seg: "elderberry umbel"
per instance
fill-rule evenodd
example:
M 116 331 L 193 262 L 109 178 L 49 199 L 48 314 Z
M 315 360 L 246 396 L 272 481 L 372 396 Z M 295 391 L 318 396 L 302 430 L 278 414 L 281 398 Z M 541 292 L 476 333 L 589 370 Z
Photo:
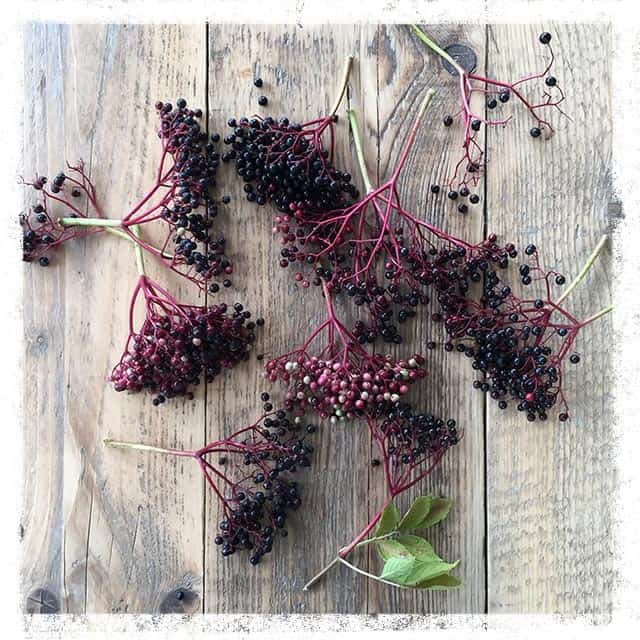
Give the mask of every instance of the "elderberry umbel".
M 84 163 L 80 162 L 77 166 L 68 165 L 66 172 L 60 172 L 50 182 L 46 176 L 36 176 L 32 182 L 23 181 L 23 184 L 32 188 L 38 196 L 37 201 L 20 218 L 23 234 L 23 260 L 28 261 L 38 260 L 43 267 L 49 264 L 47 253 L 71 239 L 102 231 L 102 227 L 63 227 L 58 224 L 52 212 L 54 208 L 64 209 L 75 218 L 87 218 L 87 210 L 95 217 L 104 218 L 96 198 L 95 190 L 85 171 Z
M 332 423 L 365 415 L 378 415 L 381 411 L 394 406 L 408 393 L 410 385 L 426 376 L 423 357 L 417 354 L 405 360 L 396 360 L 390 355 L 370 354 L 360 345 L 355 337 L 335 316 L 329 290 L 325 287 L 328 317 L 298 349 L 270 360 L 265 364 L 265 377 L 271 382 L 281 381 L 286 385 L 285 408 L 303 416 L 308 410 L 324 418 L 329 417 Z M 311 349 L 312 343 L 323 334 L 328 338 L 323 348 Z
M 420 482 L 435 469 L 449 448 L 457 444 L 461 436 L 453 419 L 443 420 L 431 414 L 414 411 L 409 404 L 400 403 L 366 419 L 373 443 L 381 457 L 387 494 L 387 500 L 355 538 L 340 549 L 334 559 L 304 586 L 304 591 L 308 589 L 330 570 L 332 566 L 339 562 L 357 571 L 362 572 L 344 559 L 357 548 L 379 540 L 393 539 L 400 532 L 397 511 L 391 506 L 395 498 Z M 426 551 L 431 546 L 413 536 L 404 538 L 418 544 Z M 409 529 L 419 527 L 421 522 L 414 520 L 412 525 L 404 520 L 406 527 L 401 529 L 403 534 Z M 395 583 L 365 572 L 367 576 L 388 584 Z M 366 538 L 374 531 L 373 538 Z
M 486 393 L 505 410 L 511 401 L 531 421 L 547 419 L 549 410 L 559 403 L 560 407 L 559 419 L 564 422 L 569 416 L 568 405 L 562 389 L 563 367 L 566 357 L 573 365 L 581 361 L 577 354 L 570 355 L 572 347 L 581 329 L 611 310 L 609 306 L 583 321 L 578 321 L 561 303 L 584 276 L 606 242 L 606 235 L 595 249 L 582 272 L 562 294 L 553 294 L 565 281 L 565 276 L 554 271 L 545 271 L 540 265 L 538 250 L 533 244 L 525 248 L 525 258 L 519 266 L 520 281 L 525 287 L 542 282 L 544 291 L 540 297 L 517 296 L 496 271 L 488 268 L 486 262 L 478 264 L 455 257 L 442 262 L 443 268 L 436 283 L 445 328 L 457 350 L 470 359 L 473 368 L 483 375 L 474 382 L 474 387 Z M 474 298 L 468 283 L 483 279 L 483 290 L 480 299 Z M 488 241 L 490 250 L 497 250 L 493 236 Z M 516 255 L 515 249 L 509 245 L 510 255 Z M 451 341 L 444 346 L 452 350 L 454 345 Z
M 281 212 L 289 211 L 290 205 L 299 203 L 313 212 L 330 210 L 344 206 L 358 196 L 358 191 L 351 181 L 351 175 L 333 167 L 333 124 L 335 117 L 319 119 L 301 124 L 290 122 L 286 116 L 277 120 L 271 117 L 261 118 L 257 116 L 252 118 L 231 119 L 228 124 L 234 131 L 223 139 L 231 149 L 222 156 L 223 161 L 234 161 L 237 175 L 244 181 L 247 200 L 264 206 L 269 201 Z M 323 146 L 323 135 L 328 135 L 330 141 L 328 149 Z
M 38 230 L 29 225 L 24 235 L 31 256 L 35 245 L 41 254 L 45 245 L 53 246 L 68 238 L 103 229 L 131 241 L 156 257 L 163 265 L 204 288 L 205 284 L 216 278 L 227 279 L 232 272 L 232 265 L 225 255 L 225 237 L 213 229 L 214 218 L 218 215 L 220 203 L 211 195 L 220 158 L 217 148 L 218 134 L 208 135 L 202 125 L 202 109 L 190 109 L 184 99 L 178 99 L 175 106 L 168 102 L 157 102 L 155 106 L 159 121 L 157 133 L 161 143 L 161 155 L 152 186 L 121 219 L 105 219 L 96 197 L 95 189 L 82 170 L 80 179 L 62 174 L 54 179 L 49 189 L 46 179 L 38 179 L 31 185 L 42 192 L 46 202 L 57 204 L 55 215 L 44 203 L 39 204 L 48 216 L 43 229 L 55 241 L 34 243 L 32 231 L 39 237 Z M 163 230 L 163 239 L 159 246 L 154 246 L 132 231 L 133 226 L 144 229 L 157 228 Z M 76 195 L 86 197 L 93 217 L 88 217 L 73 200 Z
M 445 192 L 454 200 L 459 196 L 466 198 L 472 189 L 479 184 L 484 166 L 484 150 L 477 136 L 483 128 L 505 126 L 513 116 L 499 113 L 513 102 L 521 105 L 533 121 L 530 131 L 531 138 L 543 137 L 548 139 L 555 133 L 546 113 L 555 109 L 564 115 L 560 107 L 565 97 L 556 77 L 550 74 L 555 59 L 551 44 L 552 35 L 545 31 L 538 40 L 548 51 L 548 61 L 542 71 L 526 75 L 514 81 L 508 81 L 481 76 L 465 69 L 416 25 L 412 25 L 413 31 L 423 43 L 455 69 L 459 86 L 459 103 L 457 113 L 446 115 L 443 121 L 445 127 L 452 130 L 455 119 L 460 120 L 463 133 L 462 156 L 457 162 L 451 176 L 443 182 Z M 481 112 L 472 110 L 471 99 L 476 93 L 484 97 L 487 116 L 484 107 Z M 540 97 L 533 98 L 527 97 L 527 89 L 535 83 L 542 84 Z M 472 204 L 479 202 L 478 194 L 472 194 L 468 201 Z M 462 213 L 466 213 L 466 204 L 457 208 Z
M 242 178 L 247 200 L 264 206 L 268 201 L 282 212 L 288 212 L 293 205 L 303 207 L 313 213 L 327 211 L 345 206 L 358 196 L 358 191 L 352 183 L 350 173 L 334 168 L 334 124 L 338 118 L 335 113 L 346 91 L 352 60 L 349 56 L 346 64 L 341 89 L 332 109 L 327 116 L 305 122 L 295 122 L 287 117 L 276 118 L 272 117 L 232 118 L 227 121 L 231 131 L 223 140 L 230 149 L 222 155 L 222 161 L 235 163 L 236 175 Z
M 213 541 L 220 549 L 222 556 L 230 556 L 242 551 L 247 551 L 250 564 L 257 565 L 263 557 L 271 552 L 278 537 L 287 537 L 286 527 L 292 512 L 297 511 L 302 504 L 301 487 L 296 478 L 300 471 L 310 466 L 313 446 L 307 442 L 307 431 L 299 418 L 294 418 L 280 410 L 264 416 L 254 423 L 237 431 L 229 436 L 210 443 L 195 451 L 187 451 L 105 440 L 107 446 L 138 449 L 182 457 L 190 457 L 196 460 L 209 486 L 217 498 L 223 514 Z
M 388 494 L 393 497 L 407 490 L 419 482 L 433 470 L 447 450 L 458 443 L 461 437 L 456 421 L 451 418 L 444 420 L 429 413 L 414 410 L 408 403 L 399 402 L 389 408 L 380 410 L 377 416 L 368 417 L 367 422 L 373 440 L 383 461 Z
M 255 339 L 255 324 L 249 320 L 251 314 L 238 303 L 230 311 L 224 303 L 205 307 L 184 305 L 179 303 L 165 290 L 142 274 L 134 290 L 130 305 L 129 322 L 129 335 L 123 355 L 109 377 L 116 391 L 139 392 L 145 390 L 154 394 L 154 405 L 162 404 L 166 399 L 181 395 L 192 396 L 191 389 L 203 380 L 209 383 L 226 368 L 230 368 L 248 358 L 248 352 Z M 134 329 L 134 309 L 139 296 L 142 296 L 145 307 L 145 317 L 139 329 Z
M 172 255 L 170 259 L 162 257 L 172 269 L 197 282 L 205 282 L 232 272 L 231 263 L 224 257 L 225 237 L 213 232 L 214 218 L 218 215 L 219 205 L 209 193 L 216 183 L 215 178 L 220 159 L 217 149 L 218 133 L 208 136 L 201 124 L 202 110 L 188 108 L 185 100 L 179 99 L 175 107 L 170 103 L 157 102 L 156 107 L 160 120 L 158 132 L 162 145 L 162 153 L 157 175 L 157 182 L 152 190 L 138 206 L 123 218 L 124 226 L 143 225 L 157 220 L 165 223 L 168 229 L 166 238 L 161 248 L 162 252 L 171 251 Z

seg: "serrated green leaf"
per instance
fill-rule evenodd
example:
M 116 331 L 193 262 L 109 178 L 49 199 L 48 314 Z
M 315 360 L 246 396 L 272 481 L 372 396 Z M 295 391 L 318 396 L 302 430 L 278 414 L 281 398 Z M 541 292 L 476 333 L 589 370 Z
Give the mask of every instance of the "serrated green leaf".
M 452 563 L 445 562 L 440 559 L 436 560 L 420 560 L 416 559 L 416 563 L 413 569 L 408 576 L 406 584 L 408 585 L 415 586 L 420 583 L 443 575 L 447 573 L 457 566 L 458 562 Z
M 404 557 L 394 556 L 387 560 L 379 577 L 404 586 L 414 586 L 446 574 L 457 566 L 458 562 L 452 564 L 444 562 L 438 558 L 423 560 L 410 556 Z
M 380 540 L 376 545 L 379 555 L 383 561 L 387 561 L 390 558 L 396 556 L 406 557 L 412 555 L 403 544 L 391 539 Z
M 435 553 L 431 544 L 426 540 L 418 536 L 407 534 L 397 536 L 396 541 L 404 547 L 408 553 L 419 559 L 425 560 L 431 558 L 440 559 Z
M 375 531 L 375 537 L 386 535 L 396 530 L 399 519 L 399 515 L 393 502 L 390 502 L 384 509 Z
M 452 506 L 452 501 L 447 498 L 437 498 L 433 497 L 429 511 L 426 517 L 420 525 L 419 528 L 426 528 L 434 525 L 446 518 Z
M 393 556 L 386 561 L 381 574 L 380 575 L 381 578 L 400 584 L 404 585 L 415 567 L 416 562 L 419 562 L 412 556 L 408 556 L 404 557 L 400 556 Z
M 443 575 L 424 581 L 415 585 L 418 589 L 441 590 L 445 590 L 459 587 L 462 583 L 460 579 L 454 576 L 447 574 L 443 574 Z
M 417 498 L 403 517 L 398 526 L 399 531 L 410 531 L 419 527 L 422 522 L 427 516 L 430 510 L 433 497 L 429 495 L 425 496 L 421 496 Z

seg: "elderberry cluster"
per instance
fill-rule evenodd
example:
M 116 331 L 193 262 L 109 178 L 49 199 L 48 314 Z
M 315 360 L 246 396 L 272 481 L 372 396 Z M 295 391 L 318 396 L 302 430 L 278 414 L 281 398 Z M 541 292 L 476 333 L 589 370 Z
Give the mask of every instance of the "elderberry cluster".
M 73 237 L 91 233 L 95 230 L 87 228 L 66 229 L 56 224 L 49 214 L 46 198 L 43 193 L 42 199 L 31 207 L 29 211 L 22 214 L 19 220 L 23 234 L 22 238 L 23 260 L 27 262 L 31 262 L 37 259 L 40 265 L 44 267 L 48 266 L 50 262 L 49 257 L 45 255 L 50 249 Z M 81 190 L 72 184 L 70 188 L 65 188 L 67 177 L 64 172 L 59 172 L 53 179 L 49 188 L 51 194 L 69 193 L 73 199 L 79 198 L 82 194 Z M 47 176 L 37 176 L 32 183 L 27 183 L 37 192 L 43 192 L 48 182 Z M 75 213 L 70 213 L 68 217 L 80 217 Z M 78 167 L 78 168 L 81 172 L 83 167 Z
M 246 321 L 252 316 L 237 302 L 229 315 L 226 303 L 214 305 L 208 308 L 182 305 L 172 308 L 166 303 L 156 304 L 150 303 L 147 308 L 147 315 L 140 330 L 130 335 L 125 352 L 109 377 L 116 391 L 138 392 L 146 390 L 154 394 L 153 404 L 157 406 L 169 398 L 181 395 L 193 396 L 190 388 L 199 384 L 202 378 L 209 383 L 226 368 L 230 368 L 248 357 L 248 352 L 255 339 L 255 323 Z
M 393 356 L 377 354 L 370 355 L 356 347 L 329 359 L 299 353 L 271 360 L 265 365 L 266 377 L 272 382 L 279 380 L 286 384 L 285 407 L 303 414 L 310 409 L 322 418 L 328 418 L 334 423 L 359 416 L 376 414 L 381 408 L 396 404 L 409 390 L 409 385 L 425 377 L 424 358 L 417 354 L 406 360 L 395 361 Z
M 218 459 L 221 474 L 231 475 L 225 470 L 236 461 L 236 467 L 230 484 L 231 492 L 229 496 L 224 496 L 224 518 L 219 524 L 219 530 L 213 542 L 220 547 L 222 556 L 229 556 L 240 550 L 250 551 L 249 563 L 256 566 L 263 556 L 271 552 L 276 535 L 287 537 L 286 523 L 290 514 L 301 506 L 300 487 L 293 477 L 299 469 L 310 466 L 313 446 L 305 442 L 301 420 L 289 418 L 285 411 L 280 410 L 263 420 L 262 427 L 258 426 L 239 442 L 241 446 L 227 446 L 229 455 Z M 241 464 L 233 458 L 241 458 Z M 307 432 L 313 431 L 307 427 Z
M 358 191 L 352 183 L 350 174 L 336 169 L 332 166 L 332 152 L 322 147 L 321 134 L 332 125 L 331 119 L 306 124 L 292 123 L 285 116 L 277 120 L 271 117 L 249 119 L 245 117 L 238 120 L 232 118 L 227 122 L 232 132 L 223 139 L 231 149 L 222 156 L 222 161 L 234 161 L 237 175 L 243 179 L 247 200 L 263 205 L 270 201 L 280 212 L 287 212 L 298 205 L 313 212 L 322 212 L 341 208 L 358 196 Z
M 432 274 L 441 311 L 434 319 L 442 321 L 451 340 L 444 345 L 447 351 L 456 350 L 471 359 L 473 368 L 483 374 L 483 379 L 474 381 L 474 387 L 490 395 L 505 410 L 509 400 L 515 400 L 519 411 L 526 412 L 528 421 L 547 420 L 548 411 L 560 399 L 565 409 L 558 415 L 561 422 L 569 418 L 561 391 L 562 363 L 579 329 L 579 324 L 558 306 L 543 298 L 524 299 L 514 294 L 510 286 L 503 281 L 498 270 L 490 268 L 496 262 L 502 270 L 507 268 L 509 259 L 519 254 L 511 242 L 500 250 L 493 235 L 483 245 L 483 251 L 479 255 L 462 250 L 441 250 L 436 261 L 438 267 Z M 526 287 L 543 280 L 549 293 L 552 285 L 563 285 L 566 277 L 554 271 L 544 271 L 539 267 L 537 247 L 528 244 L 523 253 L 535 263 L 522 262 L 518 270 L 520 281 Z M 476 302 L 470 285 L 481 282 L 482 294 Z M 572 363 L 579 362 L 579 356 L 574 354 L 569 358 Z M 555 313 L 560 320 L 551 319 Z
M 418 464 L 426 457 L 442 451 L 458 443 L 459 439 L 456 420 L 452 419 L 443 420 L 429 413 L 417 412 L 407 403 L 399 403 L 382 413 L 383 420 L 380 425 L 380 431 L 384 434 L 387 447 L 387 454 L 395 458 L 401 465 Z
M 155 106 L 160 116 L 159 136 L 163 139 L 166 152 L 172 156 L 174 168 L 170 178 L 173 187 L 172 198 L 161 208 L 161 215 L 170 227 L 175 262 L 184 263 L 196 278 L 207 281 L 214 277 L 232 273 L 231 263 L 224 256 L 225 236 L 217 236 L 212 233 L 213 219 L 218 215 L 218 205 L 208 191 L 216 185 L 216 174 L 220 161 L 217 145 L 220 137 L 216 132 L 210 136 L 203 129 L 199 121 L 202 116 L 202 110 L 188 108 L 185 99 L 178 99 L 175 107 L 170 103 L 157 102 Z

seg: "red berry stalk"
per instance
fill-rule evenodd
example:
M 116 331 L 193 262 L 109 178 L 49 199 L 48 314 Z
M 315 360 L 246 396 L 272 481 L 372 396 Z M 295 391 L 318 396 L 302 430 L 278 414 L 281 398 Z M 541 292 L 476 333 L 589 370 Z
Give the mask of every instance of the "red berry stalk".
M 49 258 L 44 254 L 70 240 L 105 230 L 116 231 L 106 226 L 110 222 L 103 219 L 104 215 L 97 201 L 95 189 L 85 171 L 84 164 L 81 160 L 77 166 L 67 165 L 67 173 L 59 172 L 50 183 L 46 176 L 37 176 L 32 182 L 22 181 L 24 185 L 32 188 L 37 192 L 39 199 L 28 212 L 20 216 L 20 223 L 23 229 L 23 259 L 28 262 L 38 259 L 41 266 L 49 266 Z M 97 227 L 64 227 L 58 224 L 52 213 L 54 205 L 63 208 L 75 219 L 86 219 L 88 210 L 93 217 L 100 218 L 103 226 Z
M 110 447 L 141 450 L 179 457 L 189 457 L 195 459 L 211 489 L 218 499 L 223 515 L 213 542 L 220 547 L 222 556 L 233 555 L 236 551 L 247 550 L 251 565 L 257 565 L 263 556 L 271 552 L 277 534 L 285 538 L 287 534 L 285 527 L 290 514 L 301 506 L 300 486 L 294 479 L 299 471 L 310 466 L 313 447 L 306 442 L 300 419 L 290 419 L 283 410 L 259 417 L 256 422 L 235 432 L 229 436 L 212 442 L 197 450 L 190 451 L 123 442 L 105 439 L 104 444 Z
M 454 68 L 457 73 L 459 86 L 459 111 L 454 115 L 446 115 L 442 124 L 449 128 L 456 118 L 460 119 L 463 131 L 462 156 L 456 165 L 453 174 L 446 181 L 447 192 L 450 199 L 455 200 L 460 196 L 464 197 L 469 196 L 470 190 L 478 185 L 484 165 L 484 152 L 477 140 L 477 136 L 482 127 L 493 127 L 504 126 L 511 120 L 512 115 L 497 118 L 487 117 L 472 110 L 471 101 L 472 96 L 479 93 L 485 97 L 487 110 L 492 111 L 509 102 L 512 95 L 528 114 L 534 123 L 530 131 L 532 138 L 539 138 L 543 133 L 546 140 L 552 137 L 554 129 L 546 115 L 549 110 L 555 109 L 562 113 L 559 105 L 564 101 L 565 96 L 555 77 L 549 74 L 555 59 L 550 43 L 552 35 L 547 32 L 542 33 L 539 38 L 541 44 L 549 50 L 549 61 L 541 72 L 529 74 L 514 81 L 506 81 L 482 76 L 466 70 L 444 50 L 433 41 L 417 25 L 411 25 L 414 32 L 430 49 Z M 541 97 L 537 99 L 527 97 L 526 87 L 543 80 L 544 84 Z M 472 194 L 469 201 L 474 204 L 480 201 L 476 194 Z M 457 209 L 462 213 L 466 213 L 468 205 L 462 204 Z M 431 189 L 435 192 L 440 189 Z
M 215 177 L 219 161 L 216 145 L 220 135 L 215 134 L 209 137 L 200 124 L 201 110 L 188 108 L 185 99 L 178 99 L 175 109 L 171 103 L 157 102 L 156 108 L 160 122 L 157 133 L 161 143 L 161 156 L 153 184 L 146 194 L 120 219 L 105 219 L 97 200 L 94 187 L 83 172 L 81 181 L 71 180 L 62 174 L 56 178 L 50 191 L 45 193 L 45 198 L 57 200 L 60 209 L 55 220 L 50 215 L 48 223 L 65 239 L 106 228 L 140 246 L 155 257 L 166 267 L 202 287 L 212 279 L 219 276 L 224 278 L 232 272 L 232 266 L 224 254 L 225 238 L 213 234 L 213 218 L 218 214 L 218 204 L 208 193 L 215 184 Z M 94 217 L 87 217 L 69 198 L 54 196 L 66 183 L 75 188 L 85 193 L 92 208 Z M 132 232 L 133 227 L 147 225 L 164 229 L 164 239 L 158 248 Z M 34 186 L 43 188 L 39 181 Z
M 265 376 L 271 382 L 282 381 L 286 387 L 284 407 L 301 415 L 310 410 L 323 419 L 329 417 L 332 423 L 366 415 L 377 415 L 386 408 L 396 405 L 408 392 L 410 385 L 425 377 L 424 360 L 418 353 L 405 360 L 396 361 L 391 355 L 370 354 L 360 345 L 355 337 L 336 317 L 331 298 L 330 287 L 326 282 L 323 286 L 328 315 L 327 319 L 310 335 L 301 347 L 268 361 L 265 366 Z M 312 349 L 312 345 L 321 336 L 326 336 L 326 341 L 321 348 Z
M 441 287 L 438 299 L 443 310 L 444 325 L 451 339 L 456 342 L 456 349 L 471 359 L 473 368 L 482 373 L 485 378 L 474 381 L 474 387 L 490 395 L 505 410 L 509 400 L 516 401 L 518 411 L 525 412 L 529 421 L 546 420 L 549 409 L 560 403 L 559 421 L 566 421 L 569 417 L 568 405 L 562 389 L 563 367 L 567 357 L 573 365 L 581 360 L 577 353 L 569 354 L 581 329 L 612 310 L 611 304 L 583 321 L 577 320 L 562 304 L 569 294 L 582 280 L 607 242 L 607 236 L 603 236 L 578 276 L 557 299 L 552 290 L 554 284 L 561 286 L 566 282 L 564 276 L 552 270 L 546 271 L 541 267 L 537 248 L 533 245 L 526 246 L 525 254 L 531 258 L 531 263 L 521 263 L 519 270 L 521 283 L 526 286 L 543 282 L 544 292 L 541 297 L 519 297 L 492 271 L 486 272 L 483 296 L 478 302 L 469 295 L 461 294 L 455 286 Z M 451 260 L 446 267 L 451 271 L 455 267 Z M 452 342 L 445 345 L 448 350 L 453 350 Z

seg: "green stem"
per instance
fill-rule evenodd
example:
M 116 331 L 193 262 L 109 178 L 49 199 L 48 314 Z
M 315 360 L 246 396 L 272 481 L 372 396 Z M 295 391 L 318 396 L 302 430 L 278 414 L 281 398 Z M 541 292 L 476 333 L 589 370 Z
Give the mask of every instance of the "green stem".
M 459 75 L 465 75 L 464 69 L 445 51 L 433 41 L 416 25 L 412 23 L 411 27 L 419 38 L 433 51 L 452 65 Z
M 354 548 L 358 548 L 381 540 L 387 539 L 397 534 L 399 532 L 394 530 L 394 531 L 384 535 L 363 540 L 357 544 Z
M 333 116 L 336 112 L 345 94 L 347 88 L 351 70 L 352 65 L 354 58 L 352 55 L 349 55 L 346 60 L 344 69 L 343 74 L 343 78 L 341 86 L 340 91 L 329 113 L 329 116 Z
M 111 226 L 107 226 L 103 228 L 105 232 L 129 241 L 130 242 L 135 243 L 135 241 L 128 235 L 124 232 Z
M 366 166 L 362 144 L 362 140 L 360 134 L 355 113 L 352 109 L 347 111 L 350 126 L 353 137 L 358 165 L 367 194 L 373 190 L 369 177 Z
M 303 588 L 303 591 L 308 591 L 313 584 L 318 580 L 326 573 L 336 564 L 341 560 L 339 556 L 337 556 L 329 563 L 319 572 L 306 583 Z
M 105 227 L 120 227 L 122 224 L 122 220 L 98 218 L 82 218 L 80 217 L 76 218 L 70 217 L 64 218 L 58 218 L 58 224 L 63 227 L 78 226 Z
M 558 305 L 567 298 L 570 293 L 579 285 L 586 275 L 603 249 L 608 239 L 608 237 L 605 233 L 600 240 L 589 257 L 587 261 L 579 273 L 569 285 L 567 288 L 557 300 L 556 303 Z
M 609 304 L 598 312 L 589 317 L 580 324 L 584 326 L 594 321 L 607 314 L 613 310 L 613 304 Z
M 378 576 L 369 573 L 353 565 L 344 559 L 339 557 L 338 559 L 340 562 L 354 571 L 369 578 L 385 584 L 393 586 L 402 589 L 407 589 L 408 587 L 386 580 Z
M 143 276 L 146 275 L 144 261 L 144 257 L 142 248 L 139 243 L 136 242 L 134 245 L 134 250 L 135 254 L 136 264 L 139 275 Z M 132 225 L 131 230 L 133 234 L 136 238 L 140 239 L 140 232 L 139 225 L 135 224 L 137 225 Z
M 108 438 L 104 438 L 103 444 L 108 447 L 126 449 L 131 449 L 149 452 L 160 453 L 167 455 L 192 456 L 192 452 L 182 451 L 170 449 L 149 445 L 119 441 Z

